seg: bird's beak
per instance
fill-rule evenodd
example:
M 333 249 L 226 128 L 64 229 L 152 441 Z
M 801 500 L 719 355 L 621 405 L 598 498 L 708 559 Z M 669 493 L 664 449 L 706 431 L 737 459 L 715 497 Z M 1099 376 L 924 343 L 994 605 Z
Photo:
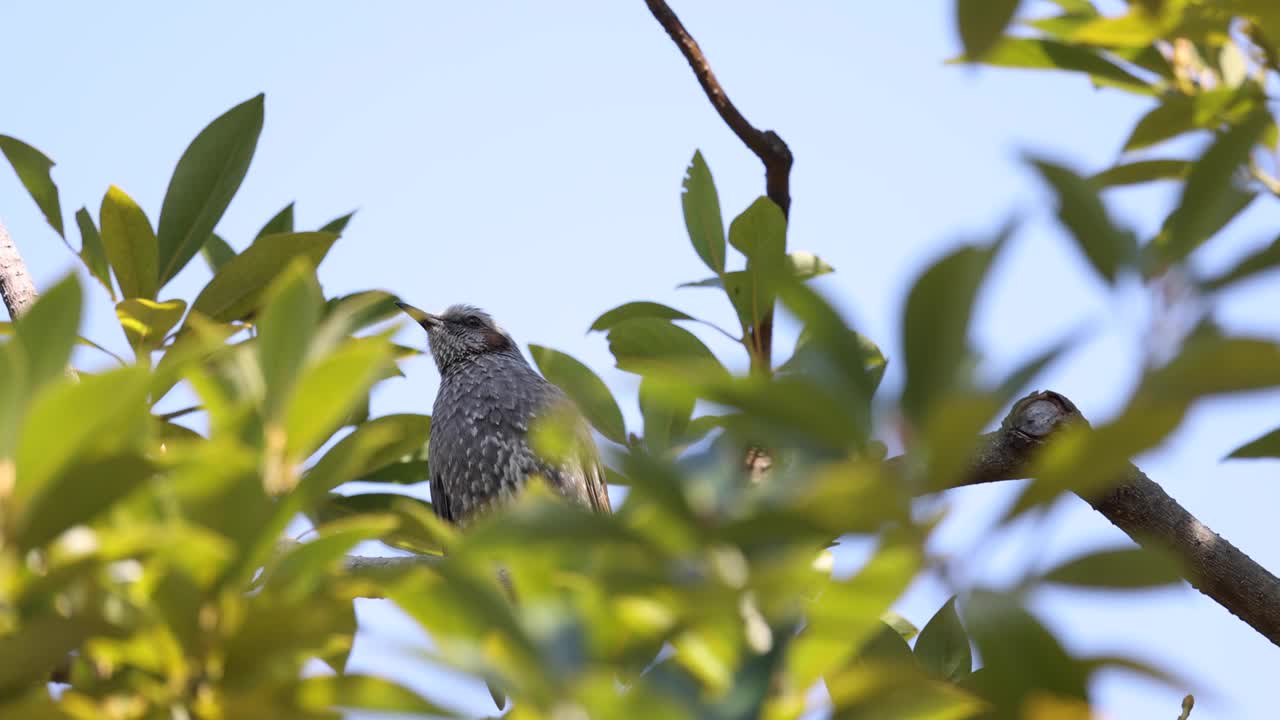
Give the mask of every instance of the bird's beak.
M 442 322 L 439 317 L 428 313 L 406 303 L 396 301 L 395 304 L 404 312 L 425 329 L 429 330 L 439 326 Z

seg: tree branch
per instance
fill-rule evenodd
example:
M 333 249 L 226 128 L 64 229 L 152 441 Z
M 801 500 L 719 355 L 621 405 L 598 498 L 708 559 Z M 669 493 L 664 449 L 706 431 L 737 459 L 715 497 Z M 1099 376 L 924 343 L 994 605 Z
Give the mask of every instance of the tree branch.
M 24 262 L 5 225 L 0 220 L 0 294 L 11 318 L 16 319 L 36 300 L 37 293 Z
M 1163 549 L 1179 558 L 1188 572 L 1187 582 L 1280 647 L 1280 579 L 1197 519 L 1131 462 L 1110 490 L 1082 498 L 1140 545 Z M 1027 477 L 1031 459 L 1055 431 L 1070 424 L 1086 422 L 1072 402 L 1058 393 L 1047 391 L 1033 393 L 1015 404 L 997 432 L 984 435 L 967 475 L 957 486 L 981 484 Z M 901 456 L 887 461 L 891 467 L 903 467 L 905 460 Z
M 720 84 L 697 43 L 664 0 L 645 0 L 650 11 L 676 44 L 688 62 L 710 102 L 727 125 L 762 162 L 766 172 L 766 194 L 788 215 L 790 206 L 789 175 L 793 162 L 793 157 L 787 145 L 777 133 L 771 130 L 761 131 L 751 125 L 731 101 Z

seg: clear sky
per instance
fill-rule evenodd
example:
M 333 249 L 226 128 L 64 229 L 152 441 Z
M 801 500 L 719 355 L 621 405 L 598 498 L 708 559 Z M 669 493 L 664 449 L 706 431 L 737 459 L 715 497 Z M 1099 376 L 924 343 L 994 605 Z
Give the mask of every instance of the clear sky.
M 328 294 L 384 287 L 427 309 L 465 300 L 486 307 L 523 343 L 536 342 L 572 353 L 602 372 L 635 424 L 634 380 L 614 369 L 603 338 L 583 334 L 596 314 L 626 300 L 653 299 L 731 324 L 733 311 L 712 291 L 673 289 L 706 273 L 686 242 L 679 202 L 681 173 L 696 147 L 708 157 L 726 214 L 737 214 L 764 190 L 761 167 L 714 114 L 684 62 L 641 2 L 227 2 L 215 3 L 5 3 L 0 11 L 8 67 L 0 77 L 0 131 L 24 139 L 53 157 L 67 223 L 82 203 L 95 213 L 108 184 L 119 184 L 156 220 L 172 166 L 193 135 L 216 115 L 258 92 L 266 92 L 266 122 L 253 167 L 218 230 L 238 249 L 282 206 L 296 199 L 299 226 L 312 228 L 355 207 L 359 212 L 319 273 Z M 1037 385 L 1064 392 L 1095 422 L 1122 407 L 1148 340 L 1149 296 L 1135 285 L 1112 293 L 1093 275 L 1055 223 L 1045 192 L 1020 159 L 1025 149 L 1064 159 L 1085 172 L 1108 167 L 1145 103 L 1073 77 L 943 66 L 957 50 L 949 0 L 901 2 L 676 2 L 672 4 L 702 45 L 735 103 L 758 127 L 778 129 L 795 153 L 790 245 L 819 254 L 839 270 L 819 284 L 890 357 L 889 389 L 897 387 L 899 310 L 914 275 L 956 241 L 985 236 L 1016 211 L 1026 220 L 981 300 L 976 332 L 993 370 L 1011 366 L 1083 322 L 1095 330 L 1094 340 L 1053 367 Z M 1189 586 L 1138 595 L 1044 594 L 1037 609 L 1073 650 L 1131 654 L 1195 681 L 1197 720 L 1273 717 L 1279 649 Z M 1271 570 L 1280 570 L 1274 523 L 1280 492 L 1272 462 L 1219 463 L 1227 451 L 1280 423 L 1275 394 L 1202 404 L 1166 446 L 1139 460 L 1142 467 L 1196 515 Z M 1046 529 L 1023 528 L 977 547 L 966 566 L 972 578 L 996 584 L 1091 548 L 1123 545 L 1129 540 L 1078 500 L 1057 506 Z M 479 685 L 423 672 L 393 656 L 392 647 L 416 642 L 414 628 L 380 601 L 363 601 L 354 667 L 383 670 L 485 713 L 488 696 Z M 41 288 L 67 272 L 73 261 L 8 170 L 0 172 L 0 210 Z M 955 491 L 939 550 L 965 554 L 1017 490 L 1009 484 Z M 1183 692 L 1115 673 L 1095 685 L 1101 707 L 1110 718 L 1174 718 Z M 1202 268 L 1219 267 L 1275 236 L 1280 203 L 1264 200 L 1193 260 Z M 1228 296 L 1218 315 L 1229 328 L 1275 336 L 1280 284 L 1268 277 Z M 438 377 L 425 357 L 375 396 L 374 412 L 429 411 Z M 1171 199 L 1166 189 L 1118 194 L 1116 210 L 1145 232 L 1157 226 Z M 127 347 L 105 293 L 93 286 L 84 334 L 123 352 Z M 946 598 L 941 587 L 922 581 L 896 609 L 921 625 Z M 170 296 L 191 298 L 209 275 L 197 259 L 171 287 Z

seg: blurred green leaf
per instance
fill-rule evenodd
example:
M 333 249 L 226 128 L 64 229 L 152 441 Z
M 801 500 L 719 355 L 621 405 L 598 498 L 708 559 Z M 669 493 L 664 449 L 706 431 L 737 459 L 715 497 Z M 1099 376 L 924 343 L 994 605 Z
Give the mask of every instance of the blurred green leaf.
M 1263 435 L 1233 450 L 1225 459 L 1270 458 L 1280 458 L 1280 428 Z
M 323 297 L 312 265 L 304 258 L 293 259 L 283 272 L 273 281 L 264 301 L 264 308 L 258 320 L 257 356 L 265 385 L 264 416 L 271 422 L 276 422 L 296 382 L 301 374 L 311 339 L 319 323 Z
M 44 545 L 72 526 L 89 521 L 112 510 L 115 503 L 126 496 L 152 476 L 153 468 L 149 461 L 133 452 L 78 461 L 56 475 L 31 501 L 17 520 L 14 541 L 21 551 Z
M 1077 244 L 1091 264 L 1108 283 L 1115 284 L 1121 269 L 1135 261 L 1137 256 L 1137 247 L 1132 235 L 1116 227 L 1097 193 L 1086 180 L 1067 168 L 1042 159 L 1031 158 L 1031 161 L 1039 171 L 1042 177 L 1057 193 L 1059 218 L 1070 231 Z
M 122 189 L 112 185 L 104 196 L 100 210 L 101 237 L 109 263 L 114 271 L 122 294 L 126 298 L 140 297 L 154 300 L 158 289 L 157 278 L 157 240 L 150 223 L 143 211 Z
M 216 233 L 212 233 L 201 248 L 200 252 L 211 271 L 216 274 L 229 261 L 236 256 L 235 250 L 220 236 Z
M 1184 180 L 1189 173 L 1192 165 L 1188 160 L 1160 159 L 1133 162 L 1114 166 L 1089 178 L 1089 183 L 1098 188 L 1104 188 L 1140 184 L 1160 180 Z
M 395 484 L 415 484 L 429 481 L 430 477 L 429 472 L 430 465 L 428 460 L 411 460 L 403 462 L 395 462 L 363 475 L 358 479 L 362 482 L 379 482 Z
M 382 530 L 376 538 L 371 536 L 365 539 L 377 539 L 396 548 L 420 554 L 441 554 L 450 538 L 447 532 L 441 530 L 443 520 L 438 520 L 431 503 L 411 496 L 394 493 L 363 493 L 345 496 L 333 494 L 315 509 L 314 516 L 317 522 L 327 524 L 366 516 L 389 517 L 397 520 L 396 527 Z
M 270 570 L 265 589 L 286 601 L 300 601 L 317 590 L 325 574 L 340 568 L 346 553 L 358 543 L 376 539 L 392 531 L 400 524 L 394 516 L 363 513 L 358 515 L 327 522 L 317 528 L 318 538 L 293 546 Z
M 0 697 L 10 697 L 36 683 L 44 685 L 50 669 L 65 660 L 68 653 L 80 647 L 88 637 L 113 633 L 112 627 L 100 617 L 81 615 L 70 619 L 49 613 L 27 621 L 14 631 L 0 636 Z
M 80 258 L 92 276 L 100 282 L 108 292 L 113 301 L 116 297 L 112 281 L 105 247 L 94 221 L 86 208 L 83 207 L 76 212 L 75 217 L 81 236 L 81 249 L 79 253 Z
M 1169 238 L 1163 254 L 1169 261 L 1175 262 L 1184 258 L 1216 232 L 1224 223 L 1224 216 L 1229 219 L 1248 203 L 1240 203 L 1241 192 L 1233 179 L 1246 163 L 1265 126 L 1270 122 L 1270 116 L 1264 111 L 1260 111 L 1219 137 L 1195 164 L 1187 179 L 1178 207 L 1170 217 Z
M 916 665 L 917 661 L 908 642 L 896 628 L 882 620 L 879 627 L 862 646 L 859 650 L 858 657 L 863 660 L 871 660 L 892 665 L 910 667 Z
M 1248 255 L 1232 267 L 1223 272 L 1201 282 L 1201 287 L 1209 291 L 1218 291 L 1259 274 L 1269 271 L 1280 265 L 1280 236 L 1268 245 Z
M 1048 582 L 1065 585 L 1093 588 L 1136 589 L 1178 583 L 1184 578 L 1178 562 L 1169 554 L 1148 549 L 1133 547 L 1095 552 L 1072 559 L 1045 573 L 1043 578 Z
M 670 320 L 691 320 L 695 319 L 681 311 L 659 303 L 643 301 L 637 301 L 624 304 L 604 313 L 596 319 L 590 327 L 590 331 L 601 331 L 608 330 L 623 321 L 636 318 L 658 318 Z
M 968 335 L 973 305 L 993 260 L 1012 230 L 1011 226 L 1002 232 L 989 247 L 965 246 L 953 251 L 927 269 L 914 283 L 906 303 L 903 329 L 906 382 L 902 398 L 903 407 L 911 421 L 922 427 L 926 425 L 932 405 L 956 389 L 971 361 Z
M 397 297 L 380 289 L 353 293 L 327 300 L 325 315 L 327 319 L 336 320 L 341 329 L 338 334 L 344 336 L 388 320 L 400 317 L 402 313 L 395 304 Z
M 81 317 L 82 291 L 77 275 L 73 271 L 36 298 L 36 302 L 15 322 L 16 338 L 25 356 L 25 374 L 30 392 L 45 384 L 64 375 L 73 348 L 77 341 Z
M 352 340 L 335 352 L 306 369 L 298 379 L 291 397 L 284 410 L 284 426 L 291 457 L 303 458 L 311 453 L 340 426 L 343 419 L 367 392 L 379 373 L 391 364 L 390 344 L 379 338 L 363 338 Z
M 712 352 L 692 333 L 665 320 L 657 318 L 636 318 L 620 322 L 609 331 L 608 340 L 619 369 L 642 375 L 658 372 L 676 374 L 727 373 Z
M 997 40 L 996 44 L 979 60 L 986 65 L 1026 69 L 1055 70 L 1084 73 L 1099 81 L 1104 81 L 1130 91 L 1149 93 L 1148 84 L 1126 70 L 1090 49 L 1053 40 L 1006 36 Z M 972 62 L 972 58 L 965 57 L 951 62 L 963 61 Z
M 682 205 L 687 230 L 694 249 L 706 265 L 717 274 L 724 273 L 726 259 L 725 236 L 718 196 L 711 173 L 700 151 L 695 151 L 683 181 Z
M 689 393 L 667 392 L 653 392 L 654 381 L 648 378 L 641 379 L 638 394 L 638 399 L 644 426 L 644 440 L 651 453 L 663 453 L 677 443 L 687 430 L 695 404 L 695 398 Z
M 1054 635 L 1012 597 L 981 591 L 974 593 L 966 603 L 965 620 L 984 664 L 982 671 L 972 676 L 972 683 L 986 699 L 995 704 L 996 718 L 1022 717 L 1021 710 L 1026 699 L 1037 692 L 1049 692 L 1064 698 L 1087 699 L 1086 673 L 1082 665 L 1070 656 Z
M 619 444 L 626 444 L 626 429 L 621 411 L 609 389 L 593 371 L 571 356 L 549 348 L 537 345 L 529 345 L 530 353 L 542 374 L 552 383 L 560 387 L 577 406 L 596 429 L 607 438 Z
M 332 489 L 345 482 L 361 479 L 370 472 L 388 466 L 399 458 L 421 447 L 429 430 L 429 417 L 418 415 L 389 415 L 363 423 L 328 450 L 305 474 L 294 494 L 305 504 L 317 501 Z
M 981 60 L 1000 38 L 1016 13 L 1020 4 L 1019 0 L 955 0 L 956 21 L 960 37 L 964 46 L 966 59 Z
M 291 202 L 283 208 L 262 227 L 254 237 L 254 242 L 266 235 L 282 233 L 290 233 L 294 232 L 294 203 Z
M 972 670 L 972 653 L 968 636 L 961 622 L 955 606 L 956 600 L 954 596 L 937 611 L 921 632 L 914 649 L 915 656 L 922 666 L 950 681 L 957 682 L 969 675 Z
M 6 157 L 17 174 L 19 179 L 46 218 L 49 225 L 61 236 L 65 238 L 64 228 L 60 205 L 58 190 L 51 177 L 50 170 L 55 163 L 37 149 L 17 139 L 7 135 L 0 135 L 0 150 Z
M 304 708 L 312 711 L 333 710 L 339 708 L 384 712 L 423 714 L 435 717 L 451 718 L 462 717 L 455 712 L 439 706 L 422 697 L 415 692 L 390 680 L 374 676 L 349 674 L 340 676 L 314 676 L 303 679 L 298 690 L 298 702 Z
M 157 233 L 159 284 L 164 285 L 181 270 L 209 239 L 227 207 L 239 188 L 253 156 L 263 123 L 264 97 L 260 94 L 223 113 L 201 131 L 182 154 L 170 180 L 162 205 Z
M 214 320 L 228 322 L 245 318 L 256 310 L 263 294 L 271 282 L 294 258 L 303 257 L 317 267 L 336 240 L 337 235 L 321 232 L 305 232 L 267 236 L 227 262 L 201 291 L 192 305 L 192 311 L 200 313 Z
M 847 581 L 829 583 L 815 602 L 808 607 L 806 627 L 793 642 L 789 665 L 790 678 L 798 687 L 808 687 L 820 677 L 837 669 L 849 661 L 884 625 L 879 617 L 905 590 L 921 568 L 922 558 L 919 548 L 905 543 L 885 541 L 862 569 Z
M 79 382 L 65 380 L 50 385 L 35 397 L 23 424 L 17 455 L 17 480 L 13 497 L 16 506 L 21 506 L 44 490 L 48 483 L 75 463 L 96 453 L 106 455 L 137 446 L 144 438 L 149 416 L 145 402 L 149 380 L 148 372 L 142 368 L 131 367 L 80 378 Z
M 1109 47 L 1146 47 L 1156 41 L 1161 35 L 1163 29 L 1160 20 L 1151 16 L 1143 9 L 1138 7 L 1132 7 L 1127 14 L 1115 16 L 1100 16 L 1087 21 L 1070 36 L 1070 40 L 1081 43 Z
M 129 298 L 116 304 L 116 314 L 130 344 L 140 356 L 159 347 L 168 333 L 182 317 L 186 309 L 186 302 L 180 299 L 162 302 L 141 298 Z

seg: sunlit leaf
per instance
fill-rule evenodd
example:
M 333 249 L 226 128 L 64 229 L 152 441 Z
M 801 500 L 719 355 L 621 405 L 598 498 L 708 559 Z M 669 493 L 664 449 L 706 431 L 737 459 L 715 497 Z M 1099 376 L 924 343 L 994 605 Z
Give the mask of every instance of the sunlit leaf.
M 243 180 L 255 150 L 263 122 L 264 97 L 260 94 L 229 110 L 214 120 L 198 134 L 181 156 L 170 180 L 162 205 L 157 232 L 159 284 L 163 285 L 176 275 L 208 240 Z
M 1089 49 L 1052 40 L 1007 36 L 1002 38 L 981 58 L 981 62 L 989 65 L 1024 69 L 1057 70 L 1084 73 L 1100 81 L 1106 81 L 1131 91 L 1147 92 L 1148 85 L 1139 78 Z
M 313 265 L 319 264 L 337 238 L 335 234 L 320 232 L 304 232 L 267 236 L 227 262 L 198 295 L 191 307 L 193 312 L 198 312 L 212 319 L 225 322 L 243 319 L 256 310 L 264 292 L 271 282 L 294 258 L 304 257 Z
M 0 149 L 14 169 L 23 185 L 41 210 L 50 226 L 61 236 L 65 236 L 58 191 L 49 172 L 55 163 L 37 149 L 17 139 L 7 135 L 0 135 Z
M 394 530 L 400 524 L 396 518 L 388 515 L 362 514 L 325 523 L 316 529 L 318 537 L 292 548 L 272 566 L 266 584 L 267 590 L 286 600 L 298 601 L 316 590 L 324 574 L 339 568 L 347 552 L 359 542 L 376 539 Z
M 621 444 L 626 443 L 626 430 L 621 411 L 609 389 L 592 370 L 571 356 L 552 349 L 537 345 L 529 345 L 530 353 L 542 374 L 551 382 L 564 390 L 595 428 L 607 438 Z
M 707 266 L 718 274 L 724 271 L 726 258 L 725 235 L 718 197 L 711 173 L 700 151 L 696 151 L 687 169 L 683 183 L 682 204 L 685 222 L 692 245 L 699 256 Z
M 391 364 L 389 344 L 377 338 L 354 340 L 304 371 L 298 379 L 290 400 L 284 410 L 284 427 L 291 456 L 297 458 L 306 457 L 312 452 L 341 425 L 343 419 L 366 393 L 380 372 Z
M 153 471 L 151 463 L 137 454 L 125 453 L 81 461 L 60 472 L 32 500 L 18 519 L 14 535 L 15 541 L 20 549 L 27 549 L 43 545 L 74 525 L 86 522 L 101 514 L 107 513 L 115 502 L 125 497 L 150 477 Z
M 723 366 L 705 344 L 689 331 L 677 326 L 666 320 L 655 318 L 637 318 L 618 323 L 607 333 L 610 349 L 616 359 L 618 369 L 643 375 L 654 372 L 680 373 L 724 372 Z
M 376 539 L 394 547 L 420 554 L 441 554 L 452 535 L 437 517 L 430 503 L 411 496 L 392 493 L 362 493 L 348 496 L 332 495 L 315 509 L 314 516 L 319 523 L 332 523 L 340 520 L 366 516 L 391 517 L 397 519 L 396 527 L 383 530 Z
M 314 676 L 303 679 L 298 690 L 298 702 L 304 708 L 311 711 L 332 710 L 339 708 L 371 711 L 429 715 L 433 717 L 452 718 L 461 716 L 422 697 L 415 692 L 390 680 L 374 676 L 349 674 L 340 676 Z
M 748 319 L 751 326 L 755 327 L 771 314 L 779 278 L 785 269 L 787 219 L 781 209 L 768 197 L 760 197 L 730 223 L 729 242 L 747 257 L 746 275 L 747 285 L 740 293 L 730 292 L 730 296 L 741 317 Z M 733 291 L 729 286 L 725 291 Z
M 345 230 L 351 219 L 353 218 L 355 211 L 346 214 L 332 220 L 320 228 L 320 232 L 327 232 L 341 235 Z
M 265 300 L 265 305 L 257 324 L 258 329 L 257 354 L 265 385 L 264 414 L 271 422 L 276 419 L 301 373 L 311 338 L 319 323 L 323 297 L 313 268 L 305 258 L 296 258 L 273 282 Z
M 116 304 L 116 314 L 130 344 L 140 355 L 155 349 L 162 343 L 168 333 L 181 319 L 186 309 L 186 302 L 180 299 L 162 302 L 141 298 L 129 298 Z
M 124 191 L 113 185 L 104 196 L 100 210 L 101 237 L 109 263 L 116 276 L 122 295 L 126 298 L 140 297 L 154 300 L 159 286 L 157 280 L 157 240 L 150 223 L 143 211 Z

